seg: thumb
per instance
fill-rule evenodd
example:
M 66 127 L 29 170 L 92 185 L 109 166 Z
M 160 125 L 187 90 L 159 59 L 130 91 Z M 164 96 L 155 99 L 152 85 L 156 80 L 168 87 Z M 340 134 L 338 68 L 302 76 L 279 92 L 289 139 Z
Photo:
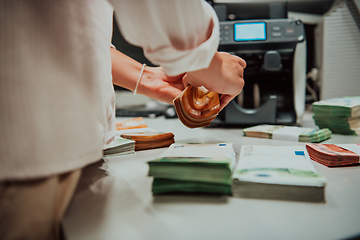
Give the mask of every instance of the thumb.
M 188 77 L 188 73 L 187 75 L 186 73 L 182 79 L 182 82 L 185 88 L 189 85 Z

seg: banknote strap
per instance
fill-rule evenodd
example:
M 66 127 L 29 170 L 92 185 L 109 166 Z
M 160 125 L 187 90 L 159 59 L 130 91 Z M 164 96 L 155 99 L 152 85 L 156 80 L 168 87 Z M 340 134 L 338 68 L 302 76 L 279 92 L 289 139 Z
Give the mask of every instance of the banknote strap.
M 272 139 L 278 140 L 291 141 L 299 141 L 299 136 L 300 136 L 302 132 L 312 130 L 311 128 L 307 128 L 291 126 L 292 127 L 286 126 L 285 127 L 275 130 L 272 134 Z

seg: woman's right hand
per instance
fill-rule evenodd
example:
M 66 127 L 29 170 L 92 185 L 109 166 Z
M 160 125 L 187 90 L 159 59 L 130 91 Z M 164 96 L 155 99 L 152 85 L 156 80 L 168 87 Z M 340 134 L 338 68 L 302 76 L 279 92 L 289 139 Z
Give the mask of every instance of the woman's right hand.
M 216 52 L 208 68 L 198 70 L 190 72 L 187 72 L 183 79 L 184 86 L 187 86 L 189 84 L 195 87 L 203 86 L 211 92 L 216 92 L 222 95 L 220 101 L 220 109 L 222 109 L 234 98 L 240 93 L 243 88 L 244 84 L 243 73 L 246 66 L 246 62 L 242 58 L 230 54 L 225 52 Z

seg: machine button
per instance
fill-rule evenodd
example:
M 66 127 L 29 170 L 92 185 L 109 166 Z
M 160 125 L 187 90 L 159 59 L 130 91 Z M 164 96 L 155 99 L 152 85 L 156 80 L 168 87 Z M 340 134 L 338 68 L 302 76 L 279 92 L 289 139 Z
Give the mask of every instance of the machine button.
M 281 29 L 281 27 L 279 26 L 273 26 L 272 29 L 274 31 L 280 31 Z
M 224 39 L 225 41 L 229 41 L 229 37 L 225 37 Z
M 225 35 L 229 35 L 229 31 L 225 31 L 223 32 Z
M 285 36 L 295 36 L 295 29 L 291 27 L 289 27 L 285 29 Z
M 273 32 L 272 35 L 274 37 L 281 37 L 282 33 L 281 35 L 281 32 Z
M 225 26 L 224 27 L 225 30 L 227 30 L 231 28 L 227 25 Z

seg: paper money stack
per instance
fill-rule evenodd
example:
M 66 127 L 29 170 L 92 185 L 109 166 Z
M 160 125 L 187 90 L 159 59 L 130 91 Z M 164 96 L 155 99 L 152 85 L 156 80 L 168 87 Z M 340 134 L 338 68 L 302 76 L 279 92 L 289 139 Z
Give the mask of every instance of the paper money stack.
M 199 192 L 223 194 L 231 194 L 232 171 L 235 163 L 235 154 L 232 143 L 200 144 L 188 144 L 174 143 L 158 158 L 148 162 L 149 168 L 149 176 L 154 177 L 152 188 L 153 194 L 176 192 Z
M 103 155 L 107 157 L 134 153 L 135 151 L 135 141 L 123 138 L 115 135 L 115 136 L 114 140 L 103 149 Z
M 133 140 L 135 143 L 135 151 L 150 149 L 156 148 L 167 147 L 174 143 L 174 134 L 169 132 L 160 132 L 155 130 L 148 127 L 143 117 L 136 117 L 138 118 L 133 118 L 122 121 L 116 123 L 116 136 L 126 139 Z
M 313 142 L 317 143 L 328 139 L 332 137 L 332 132 L 327 128 L 320 129 L 301 127 L 292 126 L 274 125 L 268 125 L 264 124 L 260 125 L 251 127 L 243 129 L 244 136 L 253 137 L 273 139 L 280 140 L 304 142 Z
M 158 148 L 167 147 L 174 143 L 174 134 L 169 132 L 170 133 L 162 132 L 151 131 L 149 132 L 137 132 L 131 133 L 133 132 L 121 134 L 121 138 L 122 137 L 126 139 L 130 139 L 135 141 L 135 151 L 151 149 Z
M 325 100 L 318 101 L 313 103 L 314 115 L 315 124 L 322 128 L 328 128 L 334 133 L 349 135 L 360 135 L 360 97 L 344 97 L 342 98 L 336 98 Z
M 219 93 L 209 92 L 206 88 L 202 87 L 197 88 L 190 85 L 177 97 L 173 100 L 176 112 L 181 122 L 186 126 L 190 128 L 204 127 L 208 126 L 214 120 L 218 114 L 220 110 L 220 106 Z
M 239 162 L 234 171 L 233 177 L 232 192 L 234 197 L 249 198 L 284 200 L 313 202 L 325 202 L 325 191 L 326 179 L 318 174 L 311 161 L 306 150 L 305 146 L 272 146 L 250 145 L 242 145 L 240 153 Z
M 308 152 L 311 159 L 317 162 L 326 166 L 331 167 L 350 165 L 359 164 L 360 159 L 359 154 L 360 156 L 360 144 L 314 144 L 310 143 L 305 146 Z

